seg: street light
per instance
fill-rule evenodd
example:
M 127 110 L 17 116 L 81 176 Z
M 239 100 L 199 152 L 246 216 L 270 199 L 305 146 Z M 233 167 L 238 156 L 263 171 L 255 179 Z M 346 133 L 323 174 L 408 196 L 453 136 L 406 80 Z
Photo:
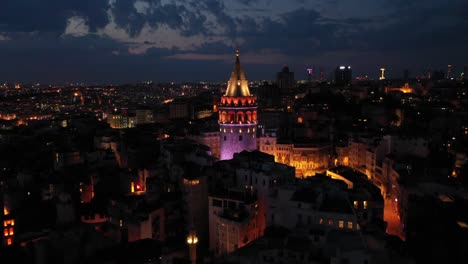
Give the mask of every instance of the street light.
M 193 244 L 197 244 L 198 242 L 198 238 L 195 233 L 194 231 L 191 231 L 187 237 L 187 244 L 191 245 Z
M 197 260 L 196 253 L 196 245 L 198 242 L 198 238 L 195 231 L 193 230 L 191 230 L 188 235 L 187 238 L 187 242 L 189 249 L 189 256 L 191 264 L 196 264 L 196 258 Z

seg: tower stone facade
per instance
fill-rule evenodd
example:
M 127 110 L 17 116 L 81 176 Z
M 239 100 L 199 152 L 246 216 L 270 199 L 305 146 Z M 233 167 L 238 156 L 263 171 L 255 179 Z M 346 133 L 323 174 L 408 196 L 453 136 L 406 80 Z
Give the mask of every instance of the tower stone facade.
M 257 126 L 257 105 L 256 98 L 250 94 L 247 80 L 240 64 L 239 55 L 237 51 L 235 65 L 230 77 L 225 95 L 221 99 L 219 106 L 220 143 L 220 159 L 225 160 L 232 159 L 234 154 L 246 150 L 257 150 L 256 130 Z

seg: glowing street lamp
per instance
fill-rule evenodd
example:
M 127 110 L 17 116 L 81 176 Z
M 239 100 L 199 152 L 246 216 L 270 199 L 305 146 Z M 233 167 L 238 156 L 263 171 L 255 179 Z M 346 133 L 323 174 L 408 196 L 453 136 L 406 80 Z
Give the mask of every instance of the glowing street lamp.
M 198 238 L 195 233 L 191 232 L 187 237 L 187 244 L 191 245 L 199 243 L 198 242 Z
M 196 264 L 196 246 L 198 242 L 198 238 L 195 231 L 193 230 L 191 231 L 190 231 L 187 237 L 187 243 L 189 247 L 189 255 L 190 261 L 192 264 Z

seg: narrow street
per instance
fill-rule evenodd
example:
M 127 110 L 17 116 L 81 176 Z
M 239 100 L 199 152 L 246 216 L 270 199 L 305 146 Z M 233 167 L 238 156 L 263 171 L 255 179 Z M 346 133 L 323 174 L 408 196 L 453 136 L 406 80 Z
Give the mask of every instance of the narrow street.
M 388 224 L 386 232 L 389 234 L 399 236 L 402 240 L 406 240 L 402 229 L 402 225 L 400 223 L 400 219 L 399 214 L 397 208 L 397 204 L 394 200 L 390 199 L 385 199 L 384 208 L 384 219 Z

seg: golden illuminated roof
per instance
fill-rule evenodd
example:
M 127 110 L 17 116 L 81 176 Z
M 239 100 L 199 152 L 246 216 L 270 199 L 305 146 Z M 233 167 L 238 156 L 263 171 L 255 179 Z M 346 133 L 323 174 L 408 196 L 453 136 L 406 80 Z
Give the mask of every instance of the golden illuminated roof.
M 250 90 L 249 92 L 248 82 L 245 77 L 245 75 L 241 67 L 239 57 L 239 51 L 237 51 L 236 54 L 236 60 L 234 68 L 229 80 L 228 85 L 225 96 L 236 97 L 250 96 Z

